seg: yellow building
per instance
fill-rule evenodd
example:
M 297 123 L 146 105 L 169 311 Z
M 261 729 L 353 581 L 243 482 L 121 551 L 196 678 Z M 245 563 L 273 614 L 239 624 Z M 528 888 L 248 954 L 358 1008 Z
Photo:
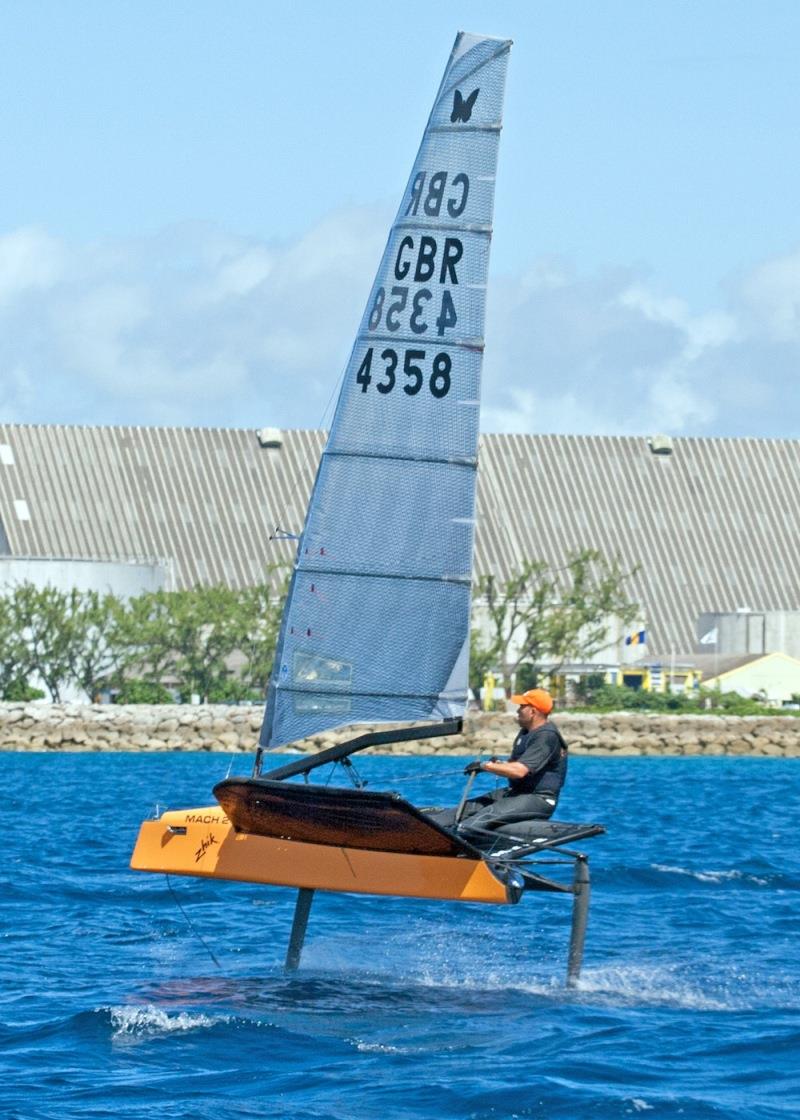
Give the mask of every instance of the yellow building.
M 620 665 L 615 683 L 623 687 L 661 693 L 670 692 L 690 692 L 699 687 L 703 675 L 700 669 L 682 661 L 672 666 L 666 666 L 661 663 L 645 663 L 637 665 Z
M 744 655 L 737 657 L 719 657 L 715 668 L 713 655 L 705 655 L 704 659 L 712 663 L 703 678 L 703 686 L 712 689 L 718 688 L 724 692 L 736 692 L 745 697 L 757 696 L 775 705 L 790 703 L 795 696 L 800 696 L 800 660 L 786 654 L 774 652 L 760 655 Z

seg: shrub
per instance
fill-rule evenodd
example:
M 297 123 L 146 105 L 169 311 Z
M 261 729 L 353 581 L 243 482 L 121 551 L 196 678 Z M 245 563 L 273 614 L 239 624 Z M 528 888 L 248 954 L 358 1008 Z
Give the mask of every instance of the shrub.
M 215 703 L 261 702 L 265 698 L 262 694 L 255 691 L 245 682 L 235 678 L 228 678 L 210 689 L 208 696 L 208 703 Z
M 767 702 L 752 698 L 745 697 L 735 692 L 724 692 L 716 690 L 701 690 L 700 701 L 705 710 L 710 710 L 721 714 L 740 715 L 760 715 L 767 711 L 772 710 Z
M 698 693 L 659 693 L 604 684 L 595 689 L 586 689 L 581 697 L 580 707 L 599 712 L 622 711 L 648 711 L 670 713 L 693 713 L 697 714 L 712 713 L 744 716 L 770 714 L 780 711 L 789 714 L 785 709 L 773 708 L 763 701 L 744 697 L 734 692 L 722 692 L 718 690 L 702 690 Z
M 539 686 L 539 680 L 541 672 L 536 665 L 530 662 L 522 662 L 517 668 L 516 674 L 515 691 L 519 694 Z
M 8 684 L 4 690 L 3 695 L 4 700 L 10 702 L 27 702 L 44 698 L 45 694 L 43 690 L 33 687 L 25 679 L 17 679 Z
M 593 710 L 606 711 L 617 711 L 622 710 L 633 711 L 642 710 L 662 712 L 688 712 L 700 710 L 695 697 L 677 693 L 659 693 L 638 689 L 602 684 L 601 687 L 586 691 L 584 703 Z
M 124 682 L 114 698 L 115 704 L 166 704 L 175 702 L 174 696 L 160 683 L 137 679 L 133 679 Z

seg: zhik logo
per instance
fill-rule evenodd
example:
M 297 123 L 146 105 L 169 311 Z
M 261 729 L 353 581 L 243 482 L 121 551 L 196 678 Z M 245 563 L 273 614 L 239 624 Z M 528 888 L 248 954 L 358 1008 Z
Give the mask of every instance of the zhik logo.
M 465 100 L 460 90 L 456 89 L 454 93 L 454 101 L 450 119 L 452 124 L 460 120 L 465 123 L 469 121 L 480 89 L 476 88 Z

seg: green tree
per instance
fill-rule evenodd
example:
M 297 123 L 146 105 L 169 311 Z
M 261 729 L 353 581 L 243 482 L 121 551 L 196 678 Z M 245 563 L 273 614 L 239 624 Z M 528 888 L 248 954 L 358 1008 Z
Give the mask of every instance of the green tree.
M 469 684 L 476 697 L 480 697 L 480 690 L 483 686 L 485 677 L 488 672 L 497 667 L 496 654 L 492 645 L 486 644 L 478 627 L 473 625 L 470 632 L 470 649 Z
M 528 680 L 533 684 L 543 669 L 550 673 L 556 672 L 568 661 L 587 660 L 607 643 L 609 621 L 615 617 L 625 626 L 634 620 L 639 612 L 638 605 L 628 599 L 623 586 L 633 573 L 624 571 L 618 559 L 609 562 L 595 549 L 583 549 L 570 554 L 562 568 L 552 568 L 542 560 L 528 560 L 507 581 L 498 581 L 491 575 L 480 578 L 476 590 L 476 605 L 485 609 L 488 625 L 484 648 L 512 684 L 521 663 L 529 663 Z
M 13 627 L 27 648 L 27 665 L 29 673 L 36 672 L 55 703 L 60 701 L 63 687 L 71 680 L 71 670 L 82 638 L 78 618 L 80 607 L 80 595 L 78 591 L 65 592 L 50 586 L 39 588 L 28 581 L 15 585 L 7 600 Z
M 92 592 L 64 591 L 48 586 L 40 588 L 27 581 L 13 586 L 0 601 L 0 689 L 6 698 L 26 698 L 35 694 L 27 682 L 34 673 L 40 677 L 54 701 L 60 700 L 65 685 L 75 684 L 83 688 L 90 698 L 108 682 L 118 664 L 119 656 L 116 644 L 115 622 L 123 608 L 117 597 Z
M 174 664 L 174 654 L 172 620 L 172 596 L 178 593 L 160 590 L 153 592 L 146 592 L 130 599 L 117 620 L 115 631 L 115 643 L 119 656 L 119 663 L 114 676 L 114 684 L 119 687 L 130 677 L 140 678 L 146 682 L 160 684 L 163 678 L 170 673 Z
M 159 591 L 146 593 L 132 600 L 120 627 L 121 640 L 125 650 L 123 661 L 125 673 L 150 684 L 173 683 L 185 700 L 195 693 L 204 700 L 220 697 L 233 698 L 241 690 L 233 665 L 235 654 L 246 646 L 251 623 L 242 593 L 217 584 L 176 591 Z
M 282 568 L 277 567 L 269 569 L 268 576 L 272 574 L 274 578 L 245 589 L 240 593 L 245 621 L 245 634 L 240 648 L 245 660 L 242 670 L 242 677 L 248 689 L 260 698 L 265 695 L 272 667 L 289 580 L 288 575 L 282 575 Z
M 223 691 L 234 675 L 228 661 L 244 642 L 246 622 L 239 592 L 222 586 L 196 587 L 190 590 L 172 593 L 171 604 L 172 641 L 175 655 L 173 663 L 177 686 L 185 701 L 194 693 L 206 702 L 212 693 Z
M 65 684 L 77 684 L 92 698 L 103 688 L 114 685 L 138 701 L 145 695 L 163 698 L 165 681 L 176 687 L 184 698 L 196 693 L 206 701 L 263 697 L 272 664 L 287 583 L 272 569 L 273 580 L 239 591 L 220 586 L 143 593 L 125 603 L 114 595 L 18 584 L 0 599 L 0 697 L 26 698 L 32 694 L 27 680 L 35 673 L 41 678 L 53 701 L 60 701 Z
M 84 690 L 91 701 L 98 693 L 119 678 L 126 660 L 125 629 L 126 605 L 116 596 L 90 590 L 81 594 L 76 592 L 71 597 L 73 638 L 69 671 L 69 680 Z
M 0 597 L 0 696 L 7 700 L 32 698 L 28 678 L 33 671 L 27 646 L 19 632 L 11 600 L 11 591 Z

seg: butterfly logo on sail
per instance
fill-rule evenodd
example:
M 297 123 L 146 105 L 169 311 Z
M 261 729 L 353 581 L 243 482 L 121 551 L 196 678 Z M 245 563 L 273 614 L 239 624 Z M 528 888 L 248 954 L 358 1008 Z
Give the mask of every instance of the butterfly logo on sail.
M 479 92 L 479 86 L 465 99 L 459 89 L 454 90 L 454 101 L 450 119 L 452 124 L 461 121 L 465 123 L 469 121 Z

